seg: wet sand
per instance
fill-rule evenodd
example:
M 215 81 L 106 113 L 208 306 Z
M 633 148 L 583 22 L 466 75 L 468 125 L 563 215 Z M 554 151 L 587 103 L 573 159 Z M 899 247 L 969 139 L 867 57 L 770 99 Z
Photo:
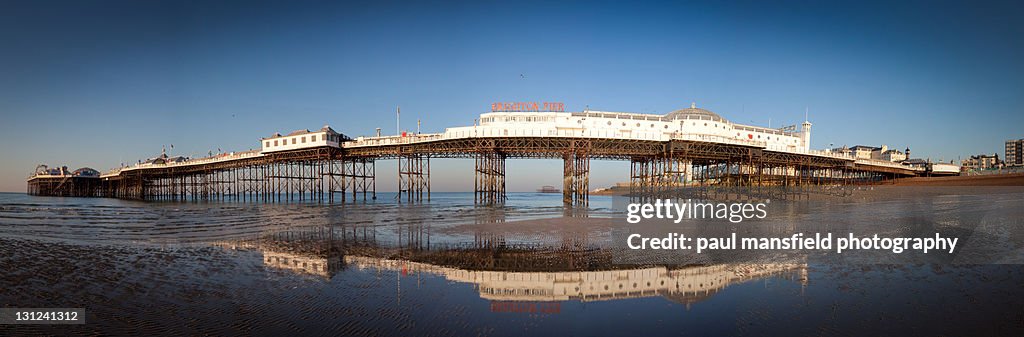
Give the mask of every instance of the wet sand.
M 936 177 L 919 177 L 900 179 L 893 185 L 904 186 L 1024 186 L 1024 173 L 1017 173 L 1015 174 L 996 174 L 988 175 L 966 176 Z
M 74 326 L 2 325 L 0 335 L 100 334 L 125 335 L 456 335 L 752 335 L 1021 335 L 1024 331 L 1024 264 L 881 263 L 849 263 L 829 257 L 809 256 L 803 275 L 762 275 L 714 285 L 715 291 L 691 294 L 665 291 L 629 292 L 638 282 L 618 282 L 625 290 L 599 299 L 537 300 L 563 294 L 565 282 L 622 281 L 638 275 L 664 280 L 667 272 L 698 285 L 719 280 L 679 266 L 612 266 L 603 250 L 623 222 L 603 199 L 600 211 L 578 213 L 545 206 L 560 196 L 534 206 L 532 194 L 499 208 L 465 206 L 471 197 L 403 209 L 390 204 L 329 206 L 311 205 L 158 204 L 111 201 L 59 201 L 18 196 L 0 206 L 0 305 L 11 307 L 85 307 L 87 324 Z M 850 197 L 820 196 L 771 204 L 772 232 L 789 233 L 806 223 L 836 226 L 871 224 L 879 228 L 898 229 L 914 222 L 932 223 L 936 229 L 977 228 L 969 237 L 988 246 L 1019 250 L 1021 237 L 1012 230 L 1020 225 L 1020 187 L 986 187 L 982 188 L 877 186 L 860 188 Z M 485 248 L 462 251 L 436 248 L 451 243 L 481 246 Z M 387 267 L 350 261 L 390 261 Z M 576 274 L 581 281 L 564 278 Z
M 591 335 L 619 334 L 672 335 L 684 332 L 700 334 L 867 335 L 889 334 L 962 335 L 994 334 L 1014 335 L 1024 331 L 1024 270 L 1023 266 L 849 265 L 810 264 L 806 281 L 769 278 L 737 283 L 695 301 L 658 297 L 590 302 L 562 302 L 549 312 L 499 312 L 493 310 L 516 302 L 494 302 L 483 299 L 474 285 L 446 280 L 442 276 L 403 269 L 347 269 L 329 279 L 261 265 L 258 252 L 207 247 L 121 247 L 0 239 L 0 268 L 6 271 L 1 277 L 0 300 L 8 307 L 86 307 L 88 324 L 72 326 L 18 325 L 0 326 L 0 335 L 68 334 L 150 334 L 271 335 L 292 334 L 367 335 L 424 335 L 479 334 L 485 335 L 560 334 Z
M 549 218 L 524 220 L 499 223 L 470 223 L 457 225 L 437 230 L 437 234 L 456 235 L 470 234 L 482 236 L 503 236 L 507 237 L 522 236 L 556 239 L 567 237 L 591 236 L 606 233 L 621 225 L 623 221 L 621 218 L 601 217 L 567 217 L 563 218 Z

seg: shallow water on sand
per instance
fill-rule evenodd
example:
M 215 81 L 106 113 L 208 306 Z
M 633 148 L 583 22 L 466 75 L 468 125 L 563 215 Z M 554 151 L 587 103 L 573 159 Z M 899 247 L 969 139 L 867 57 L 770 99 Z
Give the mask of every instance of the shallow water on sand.
M 0 305 L 8 307 L 85 307 L 87 324 L 71 326 L 0 325 L 0 334 L 68 333 L 93 334 L 183 334 L 448 335 L 455 334 L 678 335 L 685 334 L 782 335 L 1019 334 L 1024 328 L 1024 268 L 1019 264 L 960 265 L 948 264 L 848 264 L 817 256 L 790 256 L 775 261 L 683 266 L 665 265 L 624 266 L 612 263 L 615 252 L 608 241 L 621 213 L 614 210 L 612 197 L 592 197 L 589 209 L 563 209 L 558 194 L 512 193 L 504 207 L 473 206 L 472 193 L 435 193 L 429 204 L 398 204 L 390 194 L 379 194 L 378 201 L 345 205 L 139 202 L 104 199 L 31 197 L 21 194 L 0 194 Z M 946 224 L 975 216 L 1006 224 L 1016 213 L 991 212 L 1020 205 L 1022 193 L 1012 191 L 979 195 L 896 193 L 870 193 L 816 204 L 813 209 L 800 202 L 773 210 L 772 217 L 784 224 L 797 219 L 877 222 L 889 215 Z

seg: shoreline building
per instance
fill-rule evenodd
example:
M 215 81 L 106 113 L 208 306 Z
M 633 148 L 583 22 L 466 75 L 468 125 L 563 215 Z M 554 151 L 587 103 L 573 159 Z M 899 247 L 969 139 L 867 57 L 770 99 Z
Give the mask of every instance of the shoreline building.
M 901 162 L 907 159 L 907 155 L 903 152 L 896 149 L 886 149 L 888 150 L 881 151 L 877 156 L 872 158 L 873 159 L 883 160 L 893 162 Z
M 848 155 L 852 156 L 857 159 L 867 159 L 882 160 L 892 162 L 902 162 L 908 159 L 909 153 L 910 152 L 909 147 L 904 152 L 896 149 L 890 149 L 887 145 L 883 145 L 880 147 L 876 147 L 861 145 L 857 145 L 849 148 L 846 147 L 831 149 L 832 152 Z
M 932 162 L 930 159 L 915 158 L 906 160 L 901 164 L 920 169 L 924 171 L 925 176 L 951 176 L 960 175 L 963 169 L 959 165 L 955 164 L 951 160 L 949 163 L 941 162 Z
M 1005 144 L 1004 161 L 1005 165 L 1009 167 L 1024 166 L 1024 139 L 1018 139 L 1014 140 L 1007 140 Z
M 962 161 L 961 164 L 962 170 L 966 171 L 979 170 L 985 170 L 999 168 L 1001 163 L 997 154 L 994 153 L 990 155 L 984 154 L 974 155 L 967 159 Z

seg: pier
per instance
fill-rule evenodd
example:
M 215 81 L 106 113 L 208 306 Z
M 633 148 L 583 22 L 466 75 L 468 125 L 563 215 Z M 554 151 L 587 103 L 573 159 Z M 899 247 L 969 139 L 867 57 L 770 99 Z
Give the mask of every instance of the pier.
M 664 115 L 601 112 L 501 111 L 482 114 L 473 126 L 447 128 L 443 133 L 404 133 L 397 135 L 350 138 L 326 126 L 318 131 L 301 130 L 285 135 L 277 134 L 261 139 L 261 150 L 235 152 L 197 159 L 170 158 L 165 154 L 142 163 L 91 176 L 35 174 L 27 179 L 28 194 L 47 196 L 106 197 L 138 200 L 279 202 L 308 201 L 332 203 L 376 199 L 377 160 L 398 160 L 399 199 L 415 203 L 430 199 L 430 159 L 445 158 L 472 159 L 475 165 L 474 190 L 477 204 L 502 203 L 506 197 L 506 158 L 563 159 L 563 203 L 570 205 L 587 205 L 589 197 L 590 164 L 592 160 L 630 161 L 630 189 L 632 195 L 651 195 L 689 186 L 789 186 L 865 184 L 918 175 L 917 169 L 886 161 L 854 158 L 846 154 L 809 150 L 810 123 L 804 122 L 800 131 L 793 127 L 773 129 L 734 124 L 709 111 L 693 106 Z

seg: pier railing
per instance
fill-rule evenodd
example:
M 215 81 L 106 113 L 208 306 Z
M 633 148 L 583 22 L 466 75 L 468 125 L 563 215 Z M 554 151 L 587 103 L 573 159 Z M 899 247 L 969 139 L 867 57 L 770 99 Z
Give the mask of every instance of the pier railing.
M 893 168 L 911 170 L 918 170 L 917 168 L 913 168 L 899 163 L 882 160 L 870 159 L 866 159 L 862 158 L 860 159 L 856 159 L 855 162 L 857 164 L 864 165 L 868 165 Z
M 694 141 L 720 143 L 745 146 L 752 146 L 761 148 L 765 148 L 768 143 L 761 141 L 731 138 L 718 135 L 702 134 L 685 134 L 677 133 L 672 135 L 672 140 Z
M 399 145 L 435 141 L 447 139 L 444 134 L 438 133 L 433 133 L 429 134 L 415 134 L 403 136 L 392 136 L 370 137 L 359 137 L 352 141 L 343 143 L 342 146 L 347 148 L 352 147 L 377 146 L 382 146 Z
M 206 157 L 181 161 L 161 163 L 147 163 L 137 164 L 126 167 L 112 169 L 100 175 L 104 178 L 116 176 L 123 172 L 143 169 L 156 168 L 176 167 L 198 165 L 245 159 L 263 156 L 261 152 L 257 150 L 252 150 L 248 151 L 224 153 L 210 157 Z

